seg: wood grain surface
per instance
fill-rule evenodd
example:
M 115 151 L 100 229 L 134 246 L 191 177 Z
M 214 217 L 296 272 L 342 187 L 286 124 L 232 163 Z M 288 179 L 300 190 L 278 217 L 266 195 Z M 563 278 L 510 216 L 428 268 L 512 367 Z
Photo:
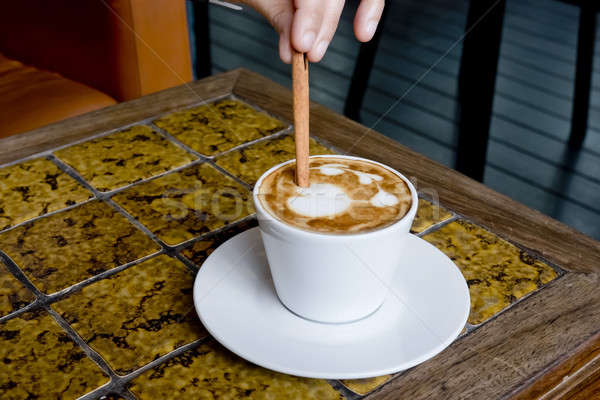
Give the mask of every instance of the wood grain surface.
M 545 398 L 592 399 L 600 396 L 600 354 L 600 243 L 554 220 L 429 159 L 368 128 L 339 115 L 316 103 L 310 103 L 311 135 L 319 137 L 340 150 L 385 163 L 407 175 L 414 181 L 418 189 L 438 198 L 441 204 L 521 247 L 525 248 L 566 271 L 562 276 L 460 339 L 434 358 L 396 377 L 383 387 L 369 395 L 368 399 L 497 399 L 510 398 L 518 400 Z M 292 91 L 247 70 L 239 69 L 184 86 L 178 87 L 77 117 L 23 134 L 0 140 L 0 164 L 8 162 L 175 109 L 198 103 L 202 100 L 232 94 L 288 121 L 293 120 Z

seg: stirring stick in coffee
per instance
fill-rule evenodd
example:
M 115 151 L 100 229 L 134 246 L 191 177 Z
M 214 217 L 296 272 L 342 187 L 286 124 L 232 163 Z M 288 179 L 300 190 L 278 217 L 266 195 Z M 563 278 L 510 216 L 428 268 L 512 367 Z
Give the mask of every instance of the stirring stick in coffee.
M 293 96 L 294 127 L 295 133 L 296 159 L 296 184 L 301 187 L 309 187 L 309 92 L 308 69 L 308 61 L 305 54 L 293 51 L 292 60 Z

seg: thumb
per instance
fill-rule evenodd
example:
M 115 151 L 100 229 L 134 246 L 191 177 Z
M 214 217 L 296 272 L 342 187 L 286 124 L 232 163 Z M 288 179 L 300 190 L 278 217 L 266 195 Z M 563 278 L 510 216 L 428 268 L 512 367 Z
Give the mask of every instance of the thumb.
M 291 28 L 294 12 L 293 0 L 244 0 L 241 2 L 248 5 L 261 13 L 279 34 L 279 52 L 281 60 L 286 63 L 291 63 L 292 51 L 290 41 L 290 36 Z

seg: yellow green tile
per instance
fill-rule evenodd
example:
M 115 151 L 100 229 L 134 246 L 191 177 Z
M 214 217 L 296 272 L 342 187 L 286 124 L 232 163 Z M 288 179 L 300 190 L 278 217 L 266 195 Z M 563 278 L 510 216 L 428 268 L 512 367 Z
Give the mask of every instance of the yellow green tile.
M 411 233 L 420 233 L 432 226 L 438 223 L 449 219 L 452 215 L 449 211 L 424 199 L 419 199 L 419 203 L 417 212 L 411 228 Z
M 429 234 L 425 235 L 424 239 L 435 245 L 453 260 L 461 270 L 469 286 L 471 301 L 471 311 L 468 322 L 475 325 L 485 321 L 518 299 L 556 278 L 558 274 L 552 267 L 534 258 L 515 246 L 493 234 L 473 224 L 459 219 Z
M 223 243 L 238 234 L 257 225 L 256 220 L 252 219 L 252 220 L 238 224 L 231 228 L 223 231 L 204 239 L 194 242 L 193 244 L 181 251 L 181 254 L 194 263 L 199 267 L 203 264 L 203 263 L 214 250 Z
M 259 367 L 240 358 L 213 341 L 209 341 L 145 372 L 132 381 L 130 389 L 140 400 L 150 400 L 171 398 L 176 394 L 178 398 L 195 399 L 238 399 L 242 398 L 263 399 L 280 399 L 313 400 L 343 399 L 343 397 L 324 380 L 302 378 L 278 373 Z
M 118 374 L 126 374 L 171 351 L 206 335 L 205 330 L 197 318 L 192 298 L 194 274 L 179 261 L 165 255 L 160 255 L 133 266 L 112 276 L 89 285 L 65 299 L 53 304 L 52 307 L 62 315 L 88 344 L 101 355 Z
M 275 133 L 284 129 L 287 125 L 278 120 L 258 111 L 243 103 L 235 100 L 228 99 L 189 109 L 169 115 L 154 121 L 154 124 L 163 129 L 194 150 L 204 155 L 211 156 L 233 148 L 237 146 Z
M 288 160 L 295 158 L 295 144 L 293 136 L 286 135 L 270 140 L 259 142 L 247 147 L 226 154 L 216 159 L 216 163 L 221 167 L 250 185 L 254 185 L 260 176 L 271 167 Z M 313 139 L 310 139 L 310 155 L 331 154 L 335 154 L 333 151 L 320 144 Z
M 92 201 L 71 209 L 30 222 L 0 234 L 0 248 L 15 262 L 38 289 L 46 293 L 52 293 L 115 267 L 137 259 L 157 251 L 159 247 L 113 208 L 100 201 Z
M 46 311 L 26 313 L 0 324 L 0 391 L 0 398 L 6 399 L 75 399 L 110 381 L 101 370 L 62 329 Z
M 2 261 L 0 259 L 0 317 L 22 308 L 35 300 L 35 296 L 20 282 L 10 272 Z
M 377 377 L 361 379 L 345 380 L 339 381 L 346 387 L 350 390 L 360 395 L 364 395 L 374 390 L 387 382 L 391 379 L 393 375 L 386 375 Z
M 250 191 L 231 178 L 223 174 L 207 163 L 202 163 L 127 189 L 112 198 L 168 245 L 174 245 L 235 222 L 253 213 L 254 210 Z
M 0 168 L 0 230 L 5 229 L 31 219 L 84 201 L 92 197 L 92 193 L 87 190 L 75 180 L 61 170 L 52 162 L 46 159 L 39 158 L 11 166 Z
M 63 149 L 55 152 L 56 156 L 79 172 L 92 186 L 101 191 L 109 191 L 165 172 L 190 163 L 195 157 L 155 132 L 149 126 L 134 126 L 125 130 Z

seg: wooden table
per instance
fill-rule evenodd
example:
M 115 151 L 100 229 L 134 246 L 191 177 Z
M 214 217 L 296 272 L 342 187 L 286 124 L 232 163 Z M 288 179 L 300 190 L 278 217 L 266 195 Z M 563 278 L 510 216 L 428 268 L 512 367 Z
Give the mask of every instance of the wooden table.
M 247 363 L 218 345 L 204 330 L 195 315 L 190 297 L 194 273 L 214 248 L 233 235 L 255 224 L 249 191 L 260 173 L 275 163 L 293 157 L 291 91 L 243 68 L 77 117 L 0 141 L 0 354 L 0 398 L 26 398 L 29 394 L 52 398 L 124 398 L 128 399 L 277 397 L 300 398 L 438 399 L 555 398 L 590 399 L 600 396 L 600 299 L 599 286 L 600 244 L 562 224 L 430 160 L 369 129 L 315 104 L 311 104 L 311 153 L 347 152 L 386 163 L 413 179 L 422 197 L 413 232 L 439 247 L 457 263 L 469 283 L 472 299 L 471 315 L 463 333 L 447 350 L 417 367 L 395 375 L 355 381 L 329 381 L 298 378 L 271 372 Z M 229 216 L 219 218 L 214 207 Z M 238 194 L 234 204 L 230 192 Z

